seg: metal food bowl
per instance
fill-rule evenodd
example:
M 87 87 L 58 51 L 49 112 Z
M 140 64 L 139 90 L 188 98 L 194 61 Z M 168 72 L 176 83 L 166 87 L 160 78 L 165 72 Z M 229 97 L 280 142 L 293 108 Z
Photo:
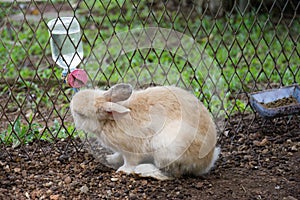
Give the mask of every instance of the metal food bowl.
M 267 90 L 259 92 L 251 93 L 250 96 L 250 103 L 253 109 L 262 116 L 266 118 L 272 118 L 284 116 L 288 115 L 299 114 L 300 112 L 300 87 L 297 85 L 293 85 L 289 86 L 276 89 Z M 290 98 L 292 97 L 297 100 L 296 101 L 295 103 L 288 105 L 283 105 L 276 107 L 267 107 L 266 105 L 273 102 L 284 99 L 285 98 Z

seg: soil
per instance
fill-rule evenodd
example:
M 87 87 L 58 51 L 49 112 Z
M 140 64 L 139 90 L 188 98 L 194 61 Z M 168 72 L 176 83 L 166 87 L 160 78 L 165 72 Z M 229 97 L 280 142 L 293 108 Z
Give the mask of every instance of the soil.
M 298 100 L 295 97 L 291 96 L 290 97 L 286 97 L 281 99 L 279 99 L 275 101 L 264 104 L 263 105 L 267 108 L 275 108 L 285 106 L 289 106 L 299 104 Z
M 5 146 L 1 146 L 0 161 L 0 199 L 125 199 L 282 199 L 291 200 L 300 199 L 300 129 L 299 122 L 300 116 L 295 116 L 291 118 L 284 118 L 266 121 L 262 119 L 238 115 L 233 117 L 229 123 L 231 125 L 220 136 L 219 141 L 222 151 L 220 158 L 217 162 L 215 167 L 208 175 L 201 177 L 184 177 L 170 181 L 159 181 L 148 178 L 142 178 L 131 175 L 116 173 L 115 170 L 104 165 L 92 156 L 86 149 L 80 139 L 59 140 L 55 143 L 36 141 L 30 144 L 21 146 L 15 149 Z

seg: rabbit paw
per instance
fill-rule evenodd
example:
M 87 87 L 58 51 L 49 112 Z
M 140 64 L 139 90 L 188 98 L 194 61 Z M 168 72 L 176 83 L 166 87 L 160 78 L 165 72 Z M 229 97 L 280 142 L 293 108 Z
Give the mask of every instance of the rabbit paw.
M 118 172 L 122 172 L 128 174 L 130 174 L 134 172 L 134 167 L 130 166 L 128 166 L 124 165 L 120 167 L 117 171 Z
M 106 160 L 109 164 L 114 165 L 119 165 L 119 166 L 123 164 L 123 159 L 122 155 L 118 152 L 114 152 L 116 153 L 110 155 L 106 155 Z
M 136 166 L 133 172 L 141 177 L 150 177 L 154 178 L 158 180 L 170 180 L 175 179 L 166 175 L 162 173 L 162 171 L 152 164 L 141 164 L 137 166 Z

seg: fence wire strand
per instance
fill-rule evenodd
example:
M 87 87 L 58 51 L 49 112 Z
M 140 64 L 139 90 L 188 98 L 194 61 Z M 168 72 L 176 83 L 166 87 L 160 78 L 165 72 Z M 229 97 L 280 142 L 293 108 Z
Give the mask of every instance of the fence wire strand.
M 229 130 L 235 132 L 244 127 L 243 122 L 245 118 L 256 119 L 249 104 L 249 93 L 299 83 L 300 79 L 300 38 L 300 17 L 300 2 L 296 0 L 279 0 L 273 1 L 247 0 L 223 1 L 219 0 L 187 1 L 172 0 L 162 1 L 134 1 L 130 0 L 116 1 L 103 0 L 97 1 L 32 1 L 0 1 L 0 52 L 1 58 L 0 95 L 0 142 L 2 146 L 11 145 L 15 147 L 36 141 L 55 141 L 68 138 L 70 145 L 80 149 L 82 144 L 73 138 L 77 135 L 70 112 L 69 103 L 74 91 L 64 83 L 61 77 L 62 70 L 56 65 L 51 56 L 48 20 L 58 17 L 70 16 L 77 18 L 81 29 L 84 57 L 79 67 L 88 72 L 89 82 L 87 87 L 96 88 L 107 88 L 116 83 L 129 82 L 137 88 L 159 85 L 176 85 L 192 91 L 209 108 L 216 120 L 222 119 L 220 123 L 223 127 L 220 131 Z M 172 39 L 172 33 L 156 32 L 144 37 L 153 43 L 151 47 L 129 50 L 128 41 L 138 38 L 132 30 L 152 27 L 174 30 L 187 36 L 197 45 L 186 51 L 186 42 L 181 43 L 169 52 L 167 45 L 157 44 L 153 36 L 164 37 L 165 41 Z M 139 39 L 130 45 L 137 46 L 145 42 Z M 187 55 L 188 59 L 184 59 L 182 55 Z M 76 48 L 80 44 L 73 44 Z M 231 125 L 233 119 L 235 126 Z

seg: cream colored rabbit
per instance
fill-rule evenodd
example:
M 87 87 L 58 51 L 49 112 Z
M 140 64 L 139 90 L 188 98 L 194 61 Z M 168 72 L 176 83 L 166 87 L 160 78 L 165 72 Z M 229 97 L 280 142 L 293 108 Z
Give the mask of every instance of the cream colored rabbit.
M 208 111 L 198 99 L 190 93 L 177 87 L 169 86 L 152 87 L 144 90 L 137 91 L 133 91 L 131 86 L 127 84 L 119 84 L 112 87 L 107 91 L 90 89 L 79 91 L 73 98 L 71 102 L 71 111 L 77 128 L 96 135 L 100 140 L 104 146 L 112 150 L 115 154 L 107 156 L 107 161 L 112 164 L 121 162 L 124 164 L 117 170 L 127 173 L 134 173 L 143 176 L 147 176 L 162 180 L 178 177 L 184 174 L 200 175 L 208 172 L 213 166 L 218 157 L 220 150 L 216 145 L 217 136 L 215 125 Z

